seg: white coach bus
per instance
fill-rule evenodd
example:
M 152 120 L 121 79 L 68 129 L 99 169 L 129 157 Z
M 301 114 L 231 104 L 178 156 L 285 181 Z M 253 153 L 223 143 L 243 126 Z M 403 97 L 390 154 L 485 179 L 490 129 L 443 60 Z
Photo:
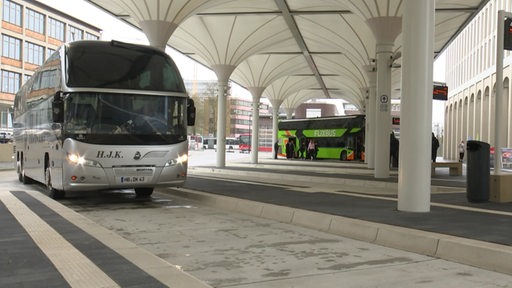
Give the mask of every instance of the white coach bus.
M 111 189 L 134 189 L 137 196 L 150 196 L 156 186 L 182 186 L 187 176 L 188 153 L 187 140 L 187 126 L 195 125 L 195 105 L 187 95 L 183 81 L 176 66 L 170 57 L 162 51 L 148 46 L 112 41 L 77 41 L 63 45 L 43 64 L 16 94 L 14 104 L 14 129 L 15 155 L 19 180 L 25 184 L 33 180 L 45 184 L 51 197 L 58 198 L 64 197 L 65 192 Z

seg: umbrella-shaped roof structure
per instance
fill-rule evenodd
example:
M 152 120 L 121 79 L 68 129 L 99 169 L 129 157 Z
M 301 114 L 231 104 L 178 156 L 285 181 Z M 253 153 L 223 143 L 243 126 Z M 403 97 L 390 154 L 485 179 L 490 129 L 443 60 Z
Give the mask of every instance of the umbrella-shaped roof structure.
M 167 44 L 214 70 L 219 75 L 220 70 L 224 76 L 232 77 L 243 86 L 264 88 L 270 85 L 266 80 L 275 80 L 287 73 L 313 79 L 314 85 L 303 89 L 317 88 L 320 92 L 314 94 L 319 98 L 341 98 L 359 107 L 364 103 L 364 89 L 368 84 L 368 76 L 365 70 L 371 67 L 375 52 L 376 38 L 371 26 L 372 21 L 380 17 L 401 17 L 403 0 L 329 0 L 321 1 L 299 0 L 95 0 L 87 0 L 145 32 L 152 45 L 163 47 Z M 436 21 L 434 45 L 435 56 L 445 48 L 473 16 L 486 4 L 489 0 L 436 0 Z M 298 69 L 281 68 L 279 73 L 271 69 L 259 67 L 251 68 L 250 56 L 264 54 L 268 61 L 282 61 L 284 54 L 294 59 Z M 399 91 L 400 80 L 398 76 L 393 76 L 393 91 Z M 395 40 L 394 49 L 399 52 L 401 45 L 400 34 Z M 251 70 L 258 73 L 257 77 L 248 74 Z M 300 60 L 290 55 L 301 55 Z M 239 65 L 241 71 L 235 71 Z

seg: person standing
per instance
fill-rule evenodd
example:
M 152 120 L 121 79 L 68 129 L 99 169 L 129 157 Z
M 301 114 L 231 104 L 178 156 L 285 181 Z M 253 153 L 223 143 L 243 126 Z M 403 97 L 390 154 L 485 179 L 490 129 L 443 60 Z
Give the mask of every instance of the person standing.
M 463 162 L 464 155 L 465 153 L 465 147 L 464 140 L 461 140 L 461 141 L 458 146 L 459 156 L 459 162 Z
M 431 148 L 432 150 L 431 154 L 432 162 L 436 162 L 437 155 L 437 151 L 440 145 L 438 140 L 435 136 L 433 132 L 432 133 L 432 146 Z
M 288 138 L 288 140 L 285 145 L 286 153 L 286 157 L 287 159 L 291 159 L 291 150 L 292 150 L 291 146 L 291 142 Z
M 308 157 L 311 161 L 312 160 L 316 158 L 316 148 L 315 141 L 312 139 L 311 138 L 308 144 Z
M 390 163 L 392 168 L 398 168 L 399 156 L 399 141 L 396 137 L 393 131 L 390 134 Z
M 274 159 L 277 159 L 278 157 L 279 144 L 277 140 L 274 144 Z
M 296 153 L 295 138 L 289 138 L 290 148 L 290 159 L 292 159 L 296 158 Z
M 305 160 L 303 159 L 305 159 L 306 147 L 306 139 L 301 139 L 300 141 L 300 145 L 298 151 L 299 153 L 298 158 Z

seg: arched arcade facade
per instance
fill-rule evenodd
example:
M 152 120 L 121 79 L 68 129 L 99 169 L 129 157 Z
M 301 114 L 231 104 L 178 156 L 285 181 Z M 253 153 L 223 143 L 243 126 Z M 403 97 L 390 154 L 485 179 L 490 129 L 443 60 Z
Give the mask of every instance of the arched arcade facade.
M 496 92 L 495 85 L 496 81 L 494 72 L 492 74 L 482 78 L 473 84 L 468 86 L 451 96 L 446 103 L 445 108 L 445 123 L 443 147 L 444 155 L 444 159 L 454 160 L 458 160 L 458 151 L 457 146 L 461 141 L 474 140 L 482 141 L 488 143 L 494 148 L 495 128 L 495 114 Z M 506 147 L 512 147 L 512 107 L 510 99 L 510 80 L 512 77 L 512 67 L 508 66 L 504 70 L 503 90 L 504 104 L 506 107 L 506 113 L 504 121 L 506 121 L 506 134 L 503 138 L 506 139 Z

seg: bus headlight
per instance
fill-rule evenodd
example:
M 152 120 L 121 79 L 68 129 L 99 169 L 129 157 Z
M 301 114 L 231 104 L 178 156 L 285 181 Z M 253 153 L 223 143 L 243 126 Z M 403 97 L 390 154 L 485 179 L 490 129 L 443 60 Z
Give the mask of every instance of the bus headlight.
M 183 154 L 174 159 L 169 160 L 166 164 L 165 166 L 173 166 L 186 163 L 188 160 L 188 156 L 187 154 Z
M 73 153 L 67 155 L 67 158 L 70 163 L 75 165 L 90 166 L 95 166 L 99 167 L 100 166 L 98 162 L 97 161 L 85 159 L 85 158 L 77 154 Z

